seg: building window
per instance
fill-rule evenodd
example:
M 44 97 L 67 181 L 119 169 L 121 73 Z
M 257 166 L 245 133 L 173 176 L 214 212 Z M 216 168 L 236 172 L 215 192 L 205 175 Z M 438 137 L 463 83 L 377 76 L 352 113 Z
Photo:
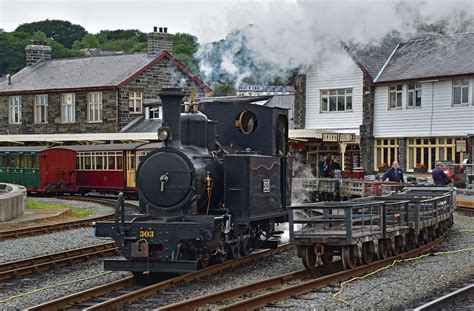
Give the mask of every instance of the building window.
M 36 95 L 35 98 L 35 103 L 34 112 L 35 110 L 34 118 L 34 122 L 38 124 L 43 123 L 47 123 L 48 121 L 48 95 Z
M 75 121 L 75 94 L 73 93 L 65 93 L 67 94 L 62 94 L 62 122 L 65 123 L 74 123 Z
M 453 83 L 453 105 L 459 105 L 468 104 L 469 90 L 469 80 L 467 79 L 463 79 L 461 80 L 454 80 Z
M 408 84 L 408 98 L 407 107 L 410 108 L 421 107 L 421 84 L 417 83 L 415 84 Z
M 90 92 L 88 98 L 88 121 L 91 122 L 102 122 L 102 93 L 100 92 Z
M 162 119 L 162 107 L 160 106 L 158 107 L 151 107 L 149 111 L 149 119 Z
M 453 137 L 445 138 L 436 138 L 411 138 L 407 140 L 407 164 L 406 171 L 413 171 L 417 168 L 423 168 L 430 172 L 434 168 L 436 161 L 445 161 L 457 164 L 463 163 L 464 156 L 463 152 L 456 152 L 456 142 L 457 138 Z
M 141 92 L 130 92 L 129 103 L 129 112 L 135 114 L 140 114 L 142 113 L 143 93 Z
M 394 86 L 390 86 L 389 89 L 389 109 L 394 109 L 401 108 L 402 106 L 402 92 L 403 86 L 401 85 L 398 85 Z
M 13 124 L 17 124 L 21 123 L 22 119 L 21 98 L 20 96 L 13 96 L 9 98 L 9 123 Z
M 377 139 L 375 143 L 374 154 L 375 152 L 374 170 L 384 171 L 391 166 L 393 161 L 398 160 L 399 148 L 398 139 L 395 139 Z
M 346 89 L 321 90 L 321 112 L 326 112 L 347 111 L 352 111 L 352 88 Z

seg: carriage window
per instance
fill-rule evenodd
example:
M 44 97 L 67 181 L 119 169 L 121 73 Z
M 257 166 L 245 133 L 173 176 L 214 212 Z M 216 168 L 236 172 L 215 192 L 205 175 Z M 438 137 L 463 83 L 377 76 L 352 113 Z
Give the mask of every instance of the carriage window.
M 6 154 L 5 157 L 5 167 L 11 167 L 11 156 L 10 154 Z
M 104 169 L 103 157 L 102 153 L 98 153 L 98 155 L 97 153 L 95 157 L 96 159 L 96 169 L 100 170 Z
M 92 158 L 88 155 L 87 154 L 84 158 L 84 169 L 91 169 L 92 167 L 91 163 Z
M 114 155 L 110 155 L 106 158 L 108 158 L 108 169 L 111 170 L 115 170 L 116 168 L 115 162 L 116 160 L 116 156 Z
M 123 169 L 122 162 L 123 164 L 123 159 L 122 155 L 118 155 L 120 156 L 117 156 L 116 168 L 117 170 L 121 170 Z
M 38 155 L 33 155 L 32 158 L 32 168 L 37 169 L 39 169 L 40 163 L 40 159 Z

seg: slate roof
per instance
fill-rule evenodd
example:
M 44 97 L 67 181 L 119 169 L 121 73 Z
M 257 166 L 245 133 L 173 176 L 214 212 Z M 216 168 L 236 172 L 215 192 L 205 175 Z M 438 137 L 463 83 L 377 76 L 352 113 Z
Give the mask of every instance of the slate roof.
M 25 68 L 11 77 L 11 86 L 6 82 L 0 83 L 0 94 L 5 93 L 22 93 L 44 91 L 54 91 L 73 90 L 121 87 L 127 83 L 130 79 L 139 74 L 161 59 L 166 58 L 175 63 L 179 70 L 180 70 L 191 78 L 207 92 L 212 90 L 197 77 L 193 75 L 184 65 L 171 56 L 167 51 L 155 57 L 149 57 L 144 53 L 136 54 L 112 55 L 93 57 L 85 57 L 62 59 L 54 59 L 40 62 L 31 66 Z
M 152 132 L 157 133 L 158 130 L 162 124 L 162 120 L 160 119 L 148 119 L 148 120 L 143 118 L 126 129 L 124 132 L 129 133 L 139 133 Z
M 346 44 L 345 47 L 346 50 L 351 56 L 358 65 L 374 80 L 400 41 L 398 37 L 388 35 L 379 42 L 363 45 Z
M 425 79 L 450 76 L 465 75 L 474 73 L 474 33 L 463 33 L 447 36 L 441 36 L 424 39 L 414 40 L 401 43 L 375 82 L 387 82 L 420 79 Z

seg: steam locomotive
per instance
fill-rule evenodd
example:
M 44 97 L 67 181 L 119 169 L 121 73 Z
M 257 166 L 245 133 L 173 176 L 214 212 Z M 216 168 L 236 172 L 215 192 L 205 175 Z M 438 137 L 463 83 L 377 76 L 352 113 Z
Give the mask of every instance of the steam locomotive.
M 159 93 L 163 106 L 163 125 L 158 131 L 158 140 L 164 144 L 143 158 L 138 169 L 136 182 L 139 199 L 139 212 L 135 214 L 125 214 L 122 195 L 118 200 L 115 221 L 99 222 L 95 225 L 95 235 L 101 237 L 113 237 L 125 259 L 108 259 L 104 261 L 104 269 L 130 271 L 141 277 L 158 272 L 186 273 L 205 267 L 210 263 L 216 263 L 248 254 L 254 249 L 276 247 L 278 242 L 275 224 L 287 221 L 287 208 L 291 195 L 291 159 L 288 155 L 288 110 L 280 108 L 258 105 L 258 98 L 211 98 L 202 100 L 198 103 L 184 103 L 185 111 L 181 113 L 184 94 L 178 89 L 168 88 Z

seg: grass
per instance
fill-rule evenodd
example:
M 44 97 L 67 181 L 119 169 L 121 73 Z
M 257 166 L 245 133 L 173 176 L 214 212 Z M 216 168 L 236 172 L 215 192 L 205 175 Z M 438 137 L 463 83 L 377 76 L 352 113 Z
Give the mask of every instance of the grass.
M 64 208 L 68 209 L 73 207 L 69 205 L 64 203 L 44 203 L 38 200 L 31 199 L 27 199 L 27 208 L 32 209 L 41 209 L 60 208 Z
M 70 209 L 70 214 L 68 214 L 68 217 L 77 218 L 85 218 L 90 216 L 94 214 L 94 209 L 75 208 L 72 206 L 68 204 L 62 203 L 51 203 L 53 202 L 45 203 L 38 200 L 27 198 L 27 208 L 30 209 L 55 209 L 59 208 L 64 209 Z

